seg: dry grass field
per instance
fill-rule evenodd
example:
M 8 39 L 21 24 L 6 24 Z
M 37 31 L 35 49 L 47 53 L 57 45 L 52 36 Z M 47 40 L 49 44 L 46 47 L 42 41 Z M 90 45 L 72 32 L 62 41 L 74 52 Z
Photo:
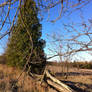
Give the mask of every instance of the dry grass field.
M 58 66 L 48 66 L 48 67 L 56 78 L 57 78 L 63 82 L 68 85 L 77 92 L 92 92 L 92 70 L 90 69 L 83 69 L 71 68 L 73 67 L 68 68 L 68 72 L 67 73 L 67 69 L 63 67 L 63 69 L 62 71 L 62 67 Z M 63 73 L 61 72 L 63 71 Z
M 47 86 L 45 86 L 41 87 L 41 86 L 35 83 L 35 80 L 33 80 L 27 75 L 25 74 L 27 73 L 23 73 L 18 82 L 17 82 L 16 78 L 17 79 L 21 72 L 22 71 L 13 67 L 9 67 L 5 65 L 0 64 L 0 92 L 57 92 Z M 47 69 L 50 69 L 51 73 L 57 78 L 63 82 L 68 85 L 77 92 L 92 92 L 92 70 L 86 69 L 79 69 L 79 70 L 75 68 L 69 68 L 67 74 L 66 71 L 68 69 L 63 68 L 63 73 L 62 71 L 62 67 L 58 66 L 53 66 L 49 65 L 48 64 Z M 68 75 L 67 79 L 66 76 L 66 75 Z
M 17 79 L 21 72 L 21 70 L 19 70 L 13 67 L 9 67 L 5 65 L 0 64 L 0 92 L 45 92 L 46 89 L 43 87 L 42 87 L 34 82 L 36 80 L 32 80 L 26 73 L 23 73 L 21 77 L 20 77 L 18 82 L 17 83 Z

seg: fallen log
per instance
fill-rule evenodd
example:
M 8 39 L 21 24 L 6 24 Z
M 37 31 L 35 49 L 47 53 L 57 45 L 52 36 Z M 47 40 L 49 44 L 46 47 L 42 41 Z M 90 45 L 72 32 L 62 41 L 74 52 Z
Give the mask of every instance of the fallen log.
M 65 84 L 63 83 L 59 80 L 50 74 L 50 72 L 46 70 L 45 72 L 45 76 L 46 82 L 60 92 L 75 92 L 75 91 Z
M 60 92 L 68 92 L 66 91 L 65 90 L 65 89 L 56 83 L 50 80 L 47 80 L 47 83 L 51 86 L 56 90 Z
M 45 70 L 43 75 L 40 75 L 34 74 L 34 78 L 37 78 L 34 80 L 38 80 L 41 85 L 43 81 L 44 82 L 45 82 L 49 85 L 51 85 L 49 86 L 60 92 L 76 92 L 67 85 L 62 82 L 56 78 L 47 70 Z

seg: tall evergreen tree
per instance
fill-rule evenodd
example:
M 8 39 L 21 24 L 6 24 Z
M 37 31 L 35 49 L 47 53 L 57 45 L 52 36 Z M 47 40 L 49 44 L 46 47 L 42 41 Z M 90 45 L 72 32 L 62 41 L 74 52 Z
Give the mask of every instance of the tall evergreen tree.
M 14 27 L 8 42 L 7 47 L 6 53 L 8 64 L 14 66 L 18 67 L 23 68 L 23 67 L 25 64 L 29 55 L 31 52 L 32 50 L 32 54 L 30 60 L 29 65 L 31 65 L 31 72 L 35 73 L 39 73 L 40 74 L 45 66 L 46 62 L 46 60 L 44 52 L 45 41 L 42 39 L 41 38 L 42 34 L 41 30 L 42 26 L 39 22 L 39 20 L 37 16 L 38 14 L 38 12 L 35 2 L 31 0 L 25 0 L 24 4 L 22 6 L 21 10 L 21 14 L 19 14 L 18 19 Z M 30 40 L 30 36 L 29 36 L 30 34 L 32 38 L 32 42 Z M 32 48 L 32 44 L 33 42 L 33 51 Z M 39 62 L 39 64 L 36 63 Z

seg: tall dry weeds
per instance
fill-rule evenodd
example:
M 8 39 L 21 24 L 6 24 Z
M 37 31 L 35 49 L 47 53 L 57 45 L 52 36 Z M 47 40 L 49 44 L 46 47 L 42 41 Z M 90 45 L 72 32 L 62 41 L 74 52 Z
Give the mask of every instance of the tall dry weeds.
M 13 67 L 9 67 L 5 65 L 0 64 L 0 92 L 47 92 L 47 89 L 46 88 L 41 86 L 41 85 L 38 84 L 34 81 L 27 75 L 26 75 L 25 71 L 17 82 L 17 79 L 20 74 L 21 70 L 17 69 Z

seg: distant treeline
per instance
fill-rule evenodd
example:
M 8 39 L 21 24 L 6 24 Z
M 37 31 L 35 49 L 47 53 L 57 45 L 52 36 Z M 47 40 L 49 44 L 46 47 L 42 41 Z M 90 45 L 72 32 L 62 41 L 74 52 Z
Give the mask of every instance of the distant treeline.
M 61 66 L 62 68 L 62 65 L 70 67 L 73 67 L 83 69 L 92 69 L 92 61 L 88 62 L 87 61 L 81 62 L 74 62 L 76 61 L 72 62 L 55 62 L 51 61 L 53 62 L 49 61 L 48 60 L 47 65 L 56 66 Z M 1 55 L 3 56 L 0 56 L 0 64 L 7 64 L 7 60 L 5 55 Z
M 70 67 L 80 68 L 81 69 L 92 69 L 92 61 L 88 62 L 87 61 L 81 62 L 77 61 L 79 62 L 74 62 L 76 61 L 72 62 L 47 62 L 47 65 L 58 66 L 62 66 L 62 65 Z
M 73 62 L 71 63 L 73 67 L 75 67 L 83 69 L 92 69 L 92 61 L 89 62 L 85 61 L 83 62 Z

